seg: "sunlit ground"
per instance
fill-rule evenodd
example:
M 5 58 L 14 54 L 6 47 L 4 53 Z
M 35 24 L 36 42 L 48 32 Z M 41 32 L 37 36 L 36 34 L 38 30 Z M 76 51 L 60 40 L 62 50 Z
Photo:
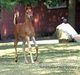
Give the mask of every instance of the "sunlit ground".
M 22 49 L 21 42 L 19 42 L 18 47 L 18 51 L 19 59 L 17 63 L 14 62 L 15 54 L 14 45 L 13 47 L 13 42 L 8 42 L 10 43 L 0 43 L 0 75 L 80 75 L 80 44 L 78 43 L 69 43 L 53 44 L 43 44 L 41 45 L 40 43 L 39 48 L 39 55 L 38 60 L 34 63 L 36 64 L 31 64 L 30 57 L 29 53 L 26 53 L 29 63 L 30 64 L 25 64 L 24 62 L 23 53 Z M 35 50 L 34 45 L 32 45 L 33 50 L 33 54 L 35 57 Z M 26 45 L 26 49 L 27 51 L 27 47 Z

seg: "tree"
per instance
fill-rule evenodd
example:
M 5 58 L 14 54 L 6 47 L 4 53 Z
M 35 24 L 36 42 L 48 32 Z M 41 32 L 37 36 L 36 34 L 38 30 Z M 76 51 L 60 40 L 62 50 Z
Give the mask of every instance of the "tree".
M 68 21 L 75 29 L 75 11 L 76 7 L 75 9 L 76 5 L 76 0 L 69 0 L 68 3 Z

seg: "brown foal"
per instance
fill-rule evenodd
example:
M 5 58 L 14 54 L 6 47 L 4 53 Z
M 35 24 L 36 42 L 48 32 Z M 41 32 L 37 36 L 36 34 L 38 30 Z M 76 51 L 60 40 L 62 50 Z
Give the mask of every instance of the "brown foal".
M 21 23 L 15 24 L 14 32 L 15 38 L 14 45 L 15 49 L 15 53 L 16 57 L 15 58 L 15 62 L 19 61 L 18 60 L 17 47 L 17 45 L 20 39 L 21 39 L 23 43 L 22 47 L 23 45 L 24 59 L 25 63 L 28 63 L 28 61 L 26 57 L 25 46 L 26 41 L 27 42 L 28 48 L 30 50 L 26 50 L 30 53 L 31 58 L 31 62 L 34 63 L 34 60 L 32 54 L 32 48 L 30 42 L 30 38 L 32 38 L 32 40 L 35 46 L 36 50 L 36 56 L 35 60 L 37 60 L 38 54 L 38 46 L 35 39 L 35 33 L 34 28 L 32 24 L 32 22 L 28 14 L 25 12 L 24 23 Z M 30 9 L 30 11 L 31 11 L 31 10 Z

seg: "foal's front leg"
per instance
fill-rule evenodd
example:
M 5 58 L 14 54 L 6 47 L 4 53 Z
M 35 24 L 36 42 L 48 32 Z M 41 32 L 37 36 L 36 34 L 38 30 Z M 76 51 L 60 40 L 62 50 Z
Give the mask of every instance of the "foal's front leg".
M 38 44 L 36 42 L 35 37 L 32 37 L 32 40 L 35 46 L 36 50 L 36 56 L 34 60 L 36 61 L 38 57 Z
M 33 57 L 32 54 L 32 50 L 30 42 L 30 37 L 26 37 L 28 46 L 29 51 L 31 58 L 32 63 L 34 63 Z

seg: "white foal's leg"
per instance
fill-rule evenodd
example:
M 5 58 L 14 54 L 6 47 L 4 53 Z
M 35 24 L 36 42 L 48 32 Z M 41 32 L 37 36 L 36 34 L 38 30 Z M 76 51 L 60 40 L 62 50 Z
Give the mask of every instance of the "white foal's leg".
M 35 37 L 32 37 L 32 40 L 36 48 L 37 46 L 38 48 L 38 44 L 36 42 Z
M 27 42 L 29 51 L 28 51 L 30 54 L 31 58 L 31 62 L 34 63 L 33 57 L 32 54 L 32 50 L 30 42 L 30 37 L 25 37 L 27 38 Z
M 36 50 L 36 58 L 34 60 L 36 61 L 38 57 L 38 44 L 36 42 L 35 37 L 32 37 L 32 40 L 35 46 Z
M 27 42 L 23 42 L 23 46 L 22 44 L 23 48 L 24 56 L 24 62 L 27 63 L 28 63 L 26 56 L 25 47 L 25 43 Z

